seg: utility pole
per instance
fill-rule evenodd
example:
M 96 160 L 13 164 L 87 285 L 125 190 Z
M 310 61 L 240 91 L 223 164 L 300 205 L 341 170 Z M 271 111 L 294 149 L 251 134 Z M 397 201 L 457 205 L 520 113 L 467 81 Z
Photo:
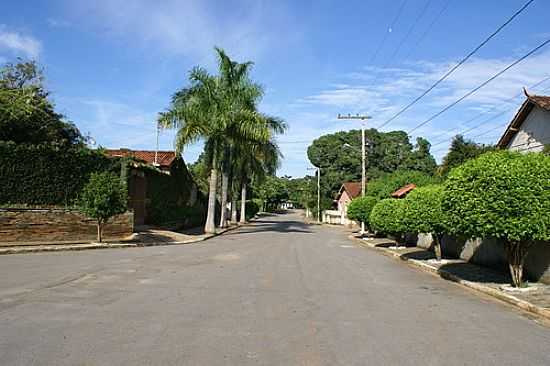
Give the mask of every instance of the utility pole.
M 156 148 L 155 153 L 153 166 L 158 166 L 158 156 L 159 144 L 160 126 L 157 121 L 156 141 Z
M 366 143 L 365 134 L 366 120 L 371 118 L 370 116 L 357 114 L 355 115 L 347 114 L 349 115 L 344 115 L 338 114 L 337 118 L 343 120 L 361 120 L 361 124 L 362 128 L 361 127 L 362 143 L 362 188 L 361 192 L 363 197 L 365 196 L 366 186 Z M 364 235 L 365 231 L 365 223 L 361 221 L 361 235 Z
M 317 178 L 317 220 L 320 224 L 321 220 L 320 215 L 320 172 L 321 168 L 320 167 L 317 167 L 313 168 L 307 168 L 307 170 L 316 170 Z

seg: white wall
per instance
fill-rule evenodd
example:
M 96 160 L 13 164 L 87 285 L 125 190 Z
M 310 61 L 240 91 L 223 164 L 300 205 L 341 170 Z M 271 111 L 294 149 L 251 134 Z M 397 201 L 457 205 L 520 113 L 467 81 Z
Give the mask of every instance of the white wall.
M 519 130 L 509 143 L 507 147 L 509 150 L 525 152 L 541 152 L 544 144 L 550 144 L 550 112 L 535 106 L 524 121 Z

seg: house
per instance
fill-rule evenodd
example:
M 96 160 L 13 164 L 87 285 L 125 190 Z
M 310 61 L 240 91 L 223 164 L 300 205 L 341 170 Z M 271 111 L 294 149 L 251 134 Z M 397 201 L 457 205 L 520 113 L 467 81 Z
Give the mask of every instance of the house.
M 347 207 L 351 201 L 353 199 L 360 196 L 362 190 L 361 186 L 361 182 L 347 182 L 342 184 L 336 199 L 337 206 L 337 210 L 327 210 L 323 212 L 323 222 L 334 224 L 351 225 L 355 223 L 347 218 Z
M 391 194 L 391 197 L 401 199 L 399 198 L 403 198 L 409 193 L 416 188 L 416 185 L 414 184 L 408 184 L 404 186 L 395 191 Z
M 497 147 L 510 150 L 522 152 L 542 152 L 545 144 L 550 144 L 550 96 L 529 95 L 524 88 L 526 99 L 523 103 L 498 142 Z
M 136 150 L 132 150 L 124 148 L 119 149 L 108 149 L 104 150 L 106 155 L 112 157 L 127 157 L 132 158 L 139 161 L 156 167 L 165 172 L 170 173 L 171 166 L 176 160 L 177 156 L 174 151 L 158 151 Z
M 122 149 L 107 149 L 103 152 L 108 156 L 114 158 L 133 158 L 134 160 L 128 172 L 128 207 L 134 211 L 134 222 L 137 226 L 145 224 L 167 224 L 175 226 L 187 226 L 194 225 L 199 218 L 190 215 L 182 215 L 182 212 L 193 212 L 195 216 L 203 214 L 205 205 L 204 200 L 199 191 L 181 156 L 173 151 L 157 151 Z

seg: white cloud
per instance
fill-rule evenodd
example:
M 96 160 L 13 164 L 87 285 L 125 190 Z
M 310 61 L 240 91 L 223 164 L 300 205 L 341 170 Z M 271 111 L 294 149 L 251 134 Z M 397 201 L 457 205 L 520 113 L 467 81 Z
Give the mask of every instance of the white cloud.
M 7 30 L 5 26 L 0 26 L 0 51 L 3 50 L 7 51 L 16 55 L 20 55 L 37 60 L 41 52 L 42 48 L 41 42 L 31 36 L 12 31 Z
M 98 0 L 93 2 L 72 4 L 77 16 L 86 15 L 86 19 L 92 22 L 93 26 L 106 31 L 110 36 L 116 34 L 139 44 L 157 46 L 162 50 L 191 57 L 197 61 L 212 60 L 212 48 L 217 45 L 227 50 L 234 57 L 255 59 L 267 49 L 281 44 L 285 35 L 291 35 L 287 13 L 277 5 L 271 4 L 269 9 L 264 8 L 263 2 L 243 0 L 231 5 L 220 6 L 218 1 L 180 0 L 164 1 L 160 3 L 143 0 L 129 2 L 121 0 Z

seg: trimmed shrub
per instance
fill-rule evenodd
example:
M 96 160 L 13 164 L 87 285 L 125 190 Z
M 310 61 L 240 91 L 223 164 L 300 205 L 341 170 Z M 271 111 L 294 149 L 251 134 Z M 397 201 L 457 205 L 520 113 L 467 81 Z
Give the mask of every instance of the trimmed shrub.
M 506 151 L 499 151 L 484 154 L 452 170 L 445 185 L 442 209 L 447 212 L 448 226 L 454 234 L 464 234 L 469 237 L 487 238 L 492 237 L 503 242 L 507 253 L 513 285 L 520 286 L 522 282 L 523 264 L 530 245 L 534 240 L 550 240 L 550 157 L 535 153 L 523 154 Z
M 258 199 L 253 199 L 245 202 L 245 210 L 246 220 L 250 219 L 260 211 L 260 206 L 263 201 Z
M 83 189 L 78 200 L 78 206 L 81 212 L 89 217 L 97 220 L 97 238 L 100 243 L 102 240 L 103 225 L 112 217 L 125 212 L 127 207 L 127 193 L 125 183 L 121 182 L 120 178 L 110 173 L 105 172 L 101 173 L 92 173 L 89 181 Z
M 402 234 L 406 232 L 403 219 L 405 208 L 405 200 L 388 198 L 390 199 L 384 199 L 378 202 L 373 208 L 369 218 L 370 224 L 374 230 L 396 237 L 397 240 L 401 239 Z
M 445 223 L 445 215 L 441 207 L 441 203 L 443 198 L 443 185 L 430 185 L 417 188 L 407 195 L 405 200 L 406 204 L 404 212 L 404 225 L 407 232 L 418 234 L 421 233 L 432 233 L 434 240 L 434 249 L 437 259 L 441 261 L 441 247 L 440 245 L 442 236 L 447 230 Z
M 360 222 L 364 222 L 367 227 L 370 227 L 369 217 L 373 208 L 379 201 L 376 197 L 364 196 L 366 197 L 359 197 L 352 200 L 349 204 L 347 208 L 347 217 L 352 220 Z

